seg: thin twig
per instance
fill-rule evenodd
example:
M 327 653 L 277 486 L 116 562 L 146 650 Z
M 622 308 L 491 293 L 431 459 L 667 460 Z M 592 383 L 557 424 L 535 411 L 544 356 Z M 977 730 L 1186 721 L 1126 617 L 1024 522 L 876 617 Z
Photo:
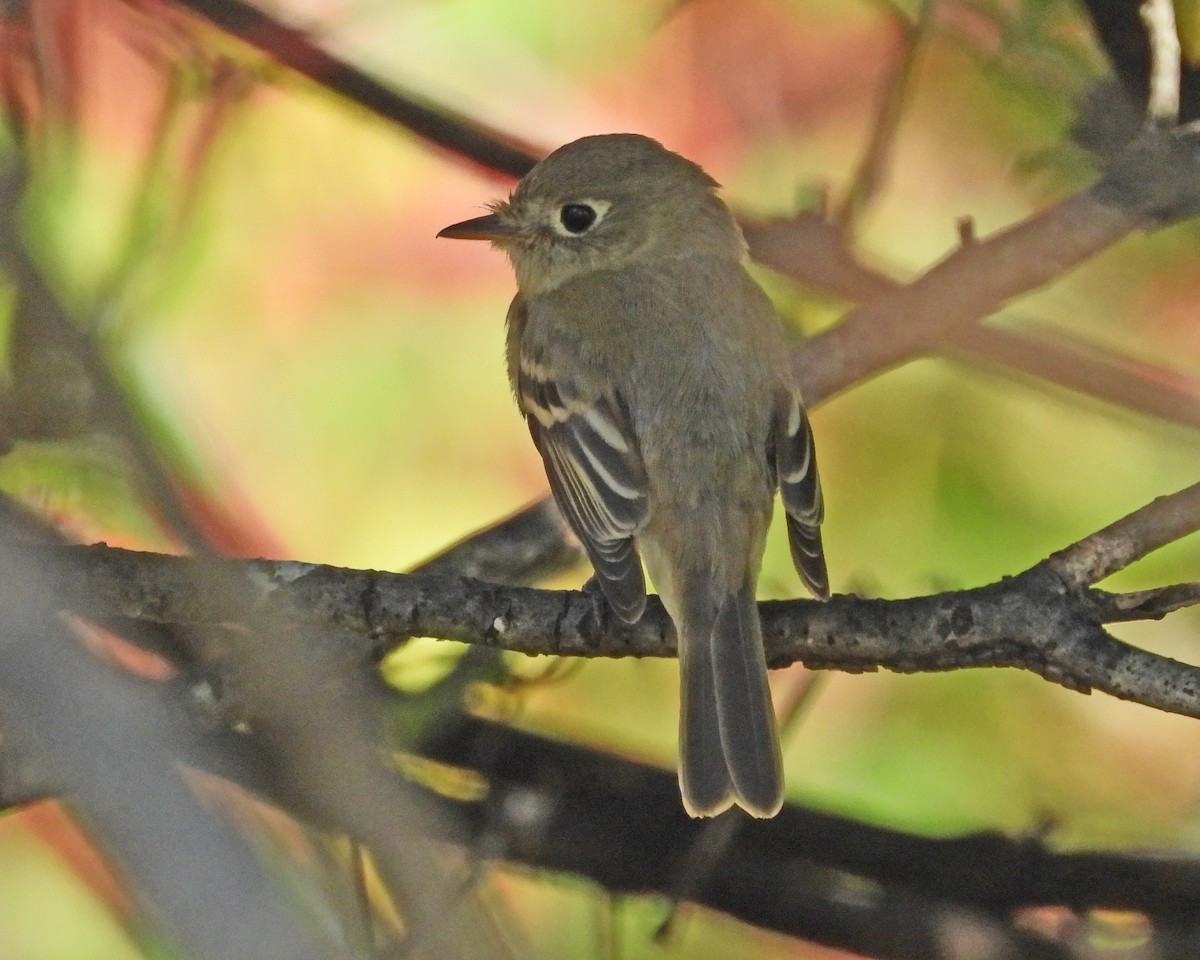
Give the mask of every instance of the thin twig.
M 958 360 L 982 365 L 1006 377 L 1029 377 L 1046 385 L 1063 388 L 1126 410 L 1196 430 L 1200 428 L 1200 379 L 1187 373 L 1145 362 L 1072 336 L 1064 332 L 1026 323 L 1019 329 L 982 324 L 964 326 L 949 333 L 942 351 Z
M 843 201 L 830 218 L 841 232 L 848 233 L 864 212 L 883 184 L 891 160 L 892 148 L 903 113 L 903 108 L 910 95 L 919 55 L 933 22 L 938 0 L 922 0 L 914 20 L 910 24 L 907 14 L 893 7 L 890 12 L 902 35 L 902 50 L 894 69 L 885 75 L 881 84 L 881 97 L 870 140 Z
M 1200 582 L 1188 582 L 1126 593 L 1114 594 L 1094 589 L 1090 594 L 1098 616 L 1105 623 L 1142 620 L 1157 620 L 1181 609 L 1200 604 Z
M 499 172 L 509 177 L 520 177 L 533 166 L 541 152 L 515 138 L 465 117 L 443 105 L 436 104 L 412 94 L 399 92 L 322 48 L 303 31 L 283 24 L 244 0 L 175 0 L 178 6 L 186 8 L 287 67 L 379 115 L 401 125 L 439 147 L 474 161 L 485 169 Z
M 1200 482 L 1175 493 L 1157 498 L 1153 502 L 1053 555 L 1046 561 L 1047 567 L 1073 587 L 1092 585 L 1159 548 L 1200 529 Z

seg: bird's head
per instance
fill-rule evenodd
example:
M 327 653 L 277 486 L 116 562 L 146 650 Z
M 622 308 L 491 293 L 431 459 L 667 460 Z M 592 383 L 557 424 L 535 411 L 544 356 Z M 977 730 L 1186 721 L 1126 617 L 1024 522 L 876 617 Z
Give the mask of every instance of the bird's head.
M 664 257 L 713 256 L 742 257 L 745 245 L 729 210 L 716 195 L 717 183 L 693 162 L 636 133 L 585 137 L 559 148 L 539 163 L 522 179 L 508 200 L 492 204 L 490 214 L 450 226 L 439 232 L 438 237 L 490 240 L 511 258 L 522 293 L 531 294 L 548 291 L 578 276 L 597 271 L 618 270 L 641 261 Z

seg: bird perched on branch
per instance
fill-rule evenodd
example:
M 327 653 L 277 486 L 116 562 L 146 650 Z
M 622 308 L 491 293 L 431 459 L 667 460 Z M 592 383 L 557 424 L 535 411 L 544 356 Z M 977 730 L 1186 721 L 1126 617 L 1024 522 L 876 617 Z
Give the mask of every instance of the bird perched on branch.
M 596 583 L 617 615 L 631 623 L 641 618 L 647 598 L 641 559 L 676 627 L 681 674 L 680 783 L 684 807 L 693 816 L 713 816 L 735 803 L 757 817 L 772 817 L 782 805 L 783 775 L 755 594 L 776 488 L 781 491 L 793 560 L 803 581 L 818 599 L 829 595 L 820 531 L 823 503 L 809 421 L 792 380 L 783 332 L 771 302 L 744 268 L 745 242 L 731 212 L 716 194 L 717 184 L 699 166 L 642 135 L 589 136 L 560 148 L 541 161 L 490 214 L 446 227 L 440 237 L 489 240 L 509 255 L 519 290 L 508 312 L 508 369 L 514 391 L 546 470 L 554 498 L 594 565 Z

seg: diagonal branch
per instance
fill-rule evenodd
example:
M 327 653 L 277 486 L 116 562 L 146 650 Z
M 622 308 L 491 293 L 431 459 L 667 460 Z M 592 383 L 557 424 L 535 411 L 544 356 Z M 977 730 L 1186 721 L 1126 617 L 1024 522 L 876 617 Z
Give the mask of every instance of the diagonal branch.
M 1129 356 L 1068 335 L 1059 330 L 1002 328 L 984 324 L 974 324 L 953 331 L 948 338 L 949 355 L 959 360 L 980 364 L 1006 375 L 1022 375 L 1141 414 L 1194 429 L 1200 429 L 1200 378 L 1166 367 L 1151 365 Z
M 984 241 L 963 247 L 909 286 L 898 287 L 876 274 L 871 299 L 843 323 L 808 342 L 794 359 L 800 386 L 812 405 L 872 375 L 935 349 L 954 331 L 986 317 L 1010 299 L 1044 285 L 1151 219 L 1147 213 L 1188 208 L 1196 199 L 1195 158 L 1183 150 L 1170 150 L 1171 136 L 1147 137 L 1130 151 L 1136 162 L 1118 159 L 1110 173 L 1094 187 Z M 183 6 L 288 67 L 442 147 L 498 173 L 513 177 L 524 175 L 542 151 L 516 143 L 516 139 L 415 95 L 395 91 L 321 48 L 302 31 L 283 24 L 243 0 L 175 0 Z M 756 257 L 774 267 L 787 253 L 768 254 L 761 230 L 748 223 L 746 232 Z M 836 266 L 838 276 L 845 282 L 854 271 L 847 255 Z M 787 237 L 784 244 L 794 246 L 796 237 Z
M 1143 221 L 1137 210 L 1101 201 L 1093 191 L 1086 191 L 1056 203 L 1019 224 L 959 248 L 912 283 L 854 309 L 839 325 L 807 340 L 793 355 L 794 369 L 808 402 L 816 404 L 882 371 L 938 349 L 948 333 L 991 315 L 1010 300 L 1048 284 L 1137 228 Z
M 911 23 L 906 13 L 891 8 L 891 21 L 902 34 L 902 49 L 896 63 L 884 79 L 880 99 L 868 144 L 844 199 L 831 218 L 843 233 L 850 231 L 879 191 L 886 176 L 905 103 L 911 95 L 918 59 L 933 25 L 937 0 L 923 0 Z
M 31 412 L 38 425 L 24 431 L 17 415 L 0 424 L 0 450 L 16 439 L 35 438 L 48 423 L 54 436 L 105 430 L 125 443 L 136 482 L 150 512 L 157 517 L 167 531 L 192 550 L 206 550 L 205 536 L 184 507 L 167 467 L 139 424 L 132 404 L 105 361 L 95 341 L 78 329 L 64 304 L 26 248 L 19 234 L 21 219 L 19 212 L 28 174 L 22 159 L 6 158 L 0 173 L 0 264 L 17 292 L 14 340 L 14 367 L 25 363 L 31 368 L 19 370 L 16 387 L 22 394 L 13 401 L 13 414 L 27 415 Z M 61 368 L 68 372 L 51 378 L 46 371 Z
M 1042 325 L 1026 322 L 1021 329 L 970 322 L 945 333 L 936 350 L 957 360 L 982 364 L 1002 374 L 1026 376 L 1162 420 L 1200 430 L 1200 380 L 1178 371 L 1153 366 Z M 809 211 L 785 218 L 763 221 L 741 221 L 754 261 L 804 285 L 861 304 L 893 295 L 903 285 L 885 274 L 864 265 L 847 247 L 839 229 L 819 214 Z
M 1047 566 L 1071 586 L 1084 586 L 1094 584 L 1157 549 L 1200 529 L 1200 482 L 1173 494 L 1161 496 L 1151 503 L 1076 543 L 1056 553 L 1046 561 Z
M 538 151 L 517 139 L 418 96 L 393 89 L 315 43 L 303 30 L 288 26 L 244 0 L 175 0 L 176 4 L 196 14 L 274 60 L 371 111 L 412 131 L 432 144 L 474 161 L 484 168 L 516 179 L 528 171 L 536 162 Z

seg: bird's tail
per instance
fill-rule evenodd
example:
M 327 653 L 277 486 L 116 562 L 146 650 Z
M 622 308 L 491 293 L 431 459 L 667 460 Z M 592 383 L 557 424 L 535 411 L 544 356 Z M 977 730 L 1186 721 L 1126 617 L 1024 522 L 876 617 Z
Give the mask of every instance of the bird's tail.
M 735 802 L 756 817 L 773 817 L 781 807 L 783 794 L 782 760 L 769 687 L 760 626 L 752 585 L 724 595 L 704 582 L 686 588 L 678 625 L 681 678 L 680 749 L 680 785 L 685 807 L 692 816 L 715 816 Z

